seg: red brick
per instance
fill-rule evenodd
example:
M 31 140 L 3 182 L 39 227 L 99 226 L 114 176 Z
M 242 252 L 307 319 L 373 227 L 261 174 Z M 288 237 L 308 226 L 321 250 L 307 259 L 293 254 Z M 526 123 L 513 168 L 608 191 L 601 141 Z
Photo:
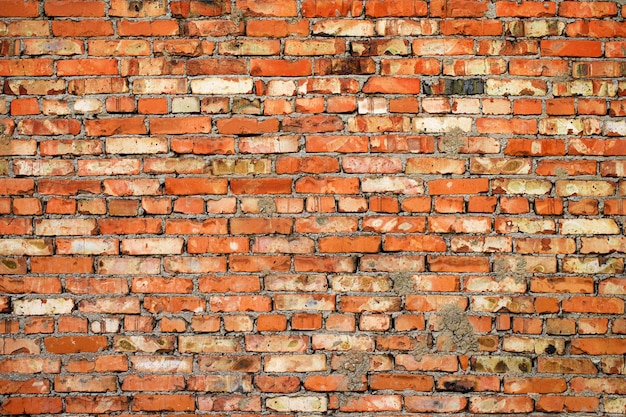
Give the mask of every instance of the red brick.
M 194 195 L 217 194 L 226 194 L 227 188 L 227 180 L 225 179 L 184 178 L 167 178 L 165 184 L 165 190 L 166 194 L 181 195 Z
M 118 34 L 121 36 L 138 36 L 145 37 L 168 36 L 179 35 L 179 26 L 177 20 L 136 21 L 124 20 L 120 20 L 117 25 Z
M 485 2 L 470 0 L 436 0 L 431 3 L 431 9 L 430 16 L 435 17 L 451 18 L 464 17 L 474 17 L 478 18 L 483 17 L 487 11 L 488 6 Z
M 201 20 L 185 21 L 183 24 L 183 34 L 190 36 L 198 36 L 217 37 L 231 35 L 242 35 L 244 31 L 244 26 L 243 22 L 239 22 L 217 19 L 206 19 Z
M 118 17 L 156 17 L 165 14 L 166 5 L 157 2 L 153 2 L 127 5 L 129 4 L 124 0 L 112 0 L 108 15 Z
M 431 195 L 454 194 L 475 194 L 488 191 L 489 187 L 489 181 L 486 179 L 441 179 L 439 180 L 433 180 L 428 183 L 429 190 Z
M 359 180 L 355 178 L 345 178 L 321 177 L 317 178 L 313 177 L 304 177 L 297 181 L 295 185 L 295 189 L 297 193 L 326 194 L 326 193 L 341 194 L 357 194 L 359 187 Z
M 614 3 L 608 2 L 588 2 L 583 3 L 571 1 L 563 1 L 559 7 L 559 16 L 577 18 L 603 18 L 617 15 L 617 7 Z
M 497 20 L 482 20 L 478 21 L 470 20 L 463 20 L 460 19 L 456 20 L 446 20 L 441 23 L 441 31 L 443 35 L 486 36 L 498 36 L 502 34 L 502 23 Z
M 602 46 L 601 42 L 596 41 L 552 40 L 542 40 L 540 43 L 541 55 L 546 56 L 592 57 L 598 57 L 602 55 L 601 46 Z
M 62 61 L 57 62 L 57 73 L 59 76 L 98 75 L 118 75 L 118 61 L 114 59 L 100 58 L 90 58 L 88 59 L 81 59 Z
M 425 16 L 427 13 L 427 3 L 422 1 L 402 0 L 395 1 L 385 0 L 372 0 L 366 4 L 365 12 L 367 17 L 372 17 L 376 18 L 385 17 L 404 17 Z
M 57 398 L 51 397 L 18 397 L 16 398 L 10 398 L 4 401 L 2 408 L 3 412 L 7 414 L 54 414 L 61 413 L 63 408 L 62 399 L 58 397 Z
M 285 271 L 289 270 L 290 262 L 290 258 L 287 256 L 256 256 L 252 257 L 236 255 L 230 256 L 230 267 L 233 272 L 259 272 L 268 269 L 285 272 Z
M 557 5 L 553 2 L 544 2 L 540 3 L 529 1 L 520 2 L 498 1 L 496 4 L 496 15 L 500 17 L 541 17 L 554 16 L 556 15 Z
M 273 179 L 232 179 L 230 182 L 231 191 L 235 194 L 291 194 L 292 180 L 287 178 L 275 178 Z
M 400 411 L 402 408 L 402 397 L 399 395 L 377 395 L 365 394 L 367 395 L 355 396 L 357 395 L 352 396 L 340 405 L 340 411 L 345 412 L 370 412 L 393 411 Z
M 90 352 L 97 352 L 106 348 L 109 344 L 105 336 L 65 336 L 63 337 L 48 337 L 44 339 L 44 344 L 48 352 L 58 354 Z
M 511 139 L 508 143 L 504 151 L 506 155 L 521 156 L 536 156 L 540 155 L 545 156 L 559 156 L 565 154 L 565 142 L 561 140 L 541 139 L 543 140 L 519 139 Z
M 105 3 L 101 1 L 83 1 L 61 0 L 46 0 L 44 4 L 44 11 L 47 16 L 74 17 L 103 17 L 105 12 Z
M 34 98 L 26 98 L 24 99 L 16 99 L 11 102 L 11 115 L 19 116 L 20 115 L 34 115 L 40 113 L 38 100 Z
M 469 410 L 473 413 L 513 413 L 522 412 L 527 413 L 533 411 L 533 402 L 531 398 L 527 397 L 504 397 L 474 397 L 470 398 Z
M 375 374 L 370 379 L 370 387 L 375 390 L 389 390 L 402 391 L 406 389 L 414 391 L 431 391 L 434 384 L 433 378 L 429 376 L 415 375 L 408 375 L 396 374 L 392 375 L 388 374 Z
M 2 0 L 0 3 L 0 16 L 5 17 L 35 17 L 39 16 L 39 5 L 37 1 L 31 0 Z
M 294 132 L 301 133 L 308 132 L 312 133 L 333 132 L 343 130 L 344 125 L 341 119 L 336 116 L 310 116 L 308 117 L 287 117 L 283 120 L 282 125 L 283 130 L 287 132 Z
M 193 396 L 188 394 L 155 395 L 145 394 L 136 394 L 133 399 L 132 411 L 191 411 L 195 409 L 195 401 Z
M 163 114 L 167 113 L 167 101 L 163 98 L 141 98 L 137 101 L 138 105 L 138 110 L 140 114 Z
M 542 396 L 537 402 L 535 406 L 535 410 L 542 412 L 557 412 L 561 411 L 570 412 L 593 411 L 597 409 L 599 405 L 599 399 L 592 397 L 579 397 L 571 396 L 573 397 L 561 396 Z
M 371 77 L 363 87 L 363 93 L 406 94 L 419 94 L 421 90 L 421 85 L 419 80 L 412 78 L 375 77 Z
M 467 399 L 462 397 L 436 396 L 406 396 L 405 401 L 406 407 L 408 411 L 417 412 L 459 412 L 465 409 L 467 405 Z
M 128 397 L 114 396 L 90 396 L 86 397 L 68 397 L 66 400 L 66 411 L 69 413 L 109 413 L 114 412 L 127 411 L 129 406 L 130 401 Z
M 296 0 L 287 0 L 280 3 L 276 3 L 271 0 L 237 0 L 237 8 L 250 15 L 285 17 L 297 16 L 297 7 Z
M 25 135 L 42 135 L 46 136 L 65 135 L 77 135 L 80 131 L 80 123 L 76 120 L 31 120 L 27 119 L 19 122 L 17 127 L 18 133 Z
M 128 92 L 128 84 L 126 79 L 114 77 L 107 78 L 101 78 L 97 79 L 93 78 L 73 79 L 68 82 L 68 93 L 75 95 L 100 94 L 123 93 Z
M 147 129 L 142 118 L 121 118 L 117 119 L 89 120 L 85 122 L 85 131 L 88 136 L 108 136 L 122 134 L 130 135 L 135 134 L 147 134 Z
M 320 252 L 325 253 L 357 252 L 368 253 L 378 252 L 380 250 L 381 242 L 381 237 L 375 237 L 363 236 L 359 237 L 357 236 L 352 238 L 332 237 L 324 238 L 320 238 L 319 242 Z
M 350 0 L 303 0 L 302 5 L 302 12 L 304 17 L 328 17 L 347 16 L 351 15 L 356 17 L 361 15 L 363 10 L 362 6 L 359 2 Z
M 218 130 L 221 134 L 245 134 L 243 135 L 270 133 L 278 131 L 279 123 L 277 119 L 269 119 L 261 121 L 257 121 L 256 119 L 244 118 L 238 118 L 234 117 L 227 119 L 221 119 L 216 122 Z
M 300 380 L 294 376 L 277 376 L 262 375 L 254 377 L 254 384 L 261 392 L 280 393 L 288 393 L 297 392 L 300 388 Z
M 35 273 L 62 274 L 84 274 L 93 272 L 93 259 L 89 257 L 57 257 L 39 257 L 31 259 L 31 271 Z
M 250 65 L 251 65 L 250 74 L 256 76 L 283 76 L 287 77 L 296 76 L 304 76 L 311 75 L 312 67 L 311 61 L 305 59 L 292 61 L 271 59 L 252 59 Z

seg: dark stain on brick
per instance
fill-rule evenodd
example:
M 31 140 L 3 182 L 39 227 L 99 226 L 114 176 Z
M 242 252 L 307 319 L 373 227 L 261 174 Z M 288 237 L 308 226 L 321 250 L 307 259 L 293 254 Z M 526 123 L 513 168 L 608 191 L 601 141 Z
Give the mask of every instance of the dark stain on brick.
M 244 358 L 237 360 L 233 365 L 233 370 L 235 371 L 242 370 L 246 370 L 253 366 L 254 364 L 254 360 L 250 358 L 251 359 L 245 358 Z
M 520 366 L 519 367 L 520 371 L 525 372 L 529 372 L 530 370 L 527 365 L 526 363 L 522 363 L 518 365 Z
M 128 6 L 130 11 L 139 12 L 143 7 L 143 1 L 130 1 Z
M 349 58 L 347 59 L 331 59 L 331 65 L 330 74 L 337 75 L 356 75 L 371 74 L 375 72 L 375 64 L 371 59 L 363 58 Z
M 451 79 L 441 79 L 435 82 L 424 82 L 422 85 L 422 93 L 428 95 L 469 95 L 484 94 L 484 80 L 478 78 L 464 79 Z
M 574 66 L 574 71 L 576 76 L 581 77 L 585 77 L 589 75 L 590 66 L 586 63 L 575 63 Z
M 495 372 L 497 372 L 502 373 L 507 371 L 508 369 L 507 365 L 504 361 L 501 361 L 497 362 L 494 368 Z
M 13 270 L 17 268 L 17 262 L 14 261 L 9 259 L 4 259 L 3 258 L 2 263 L 6 268 Z
M 460 379 L 455 381 L 447 381 L 443 384 L 446 391 L 449 391 L 466 393 L 474 391 L 474 386 L 473 382 L 465 380 Z

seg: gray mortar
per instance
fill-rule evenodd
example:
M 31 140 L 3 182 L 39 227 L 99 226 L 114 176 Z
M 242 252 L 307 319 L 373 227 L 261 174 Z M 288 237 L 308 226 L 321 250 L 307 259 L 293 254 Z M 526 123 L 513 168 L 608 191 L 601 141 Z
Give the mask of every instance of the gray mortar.
M 263 198 L 258 200 L 258 206 L 259 214 L 265 217 L 269 217 L 273 216 L 276 212 L 276 206 L 275 201 L 271 198 Z
M 348 381 L 348 390 L 357 390 L 361 388 L 363 384 L 362 378 L 367 374 L 370 366 L 369 361 L 369 357 L 367 354 L 360 352 L 350 352 L 341 357 L 345 360 L 337 370 L 337 372 L 344 376 Z
M 442 307 L 438 313 L 440 320 L 440 329 L 441 333 L 449 338 L 454 344 L 458 352 L 465 353 L 473 352 L 478 350 L 478 341 L 470 322 L 463 310 L 455 304 L 450 304 Z M 454 346 L 443 346 L 447 349 L 452 349 Z
M 396 294 L 401 295 L 406 295 L 414 293 L 415 291 L 413 275 L 409 273 L 398 273 L 393 275 L 392 279 L 393 283 L 393 290 Z
M 426 340 L 422 341 L 416 338 L 416 346 L 409 352 L 418 363 L 423 357 L 425 355 L 429 353 L 433 345 L 433 339 L 432 334 L 428 333 L 426 336 Z
M 454 128 L 442 139 L 441 144 L 443 148 L 442 151 L 443 153 L 452 154 L 458 154 L 463 147 L 466 146 L 466 139 L 467 133 L 463 131 L 458 128 Z
M 527 262 L 525 258 L 521 257 L 516 260 L 516 264 L 514 270 L 508 270 L 507 263 L 504 259 L 498 259 L 494 261 L 494 265 L 493 270 L 495 273 L 494 278 L 499 282 L 509 277 L 513 278 L 515 283 L 523 283 L 526 277 L 526 272 Z

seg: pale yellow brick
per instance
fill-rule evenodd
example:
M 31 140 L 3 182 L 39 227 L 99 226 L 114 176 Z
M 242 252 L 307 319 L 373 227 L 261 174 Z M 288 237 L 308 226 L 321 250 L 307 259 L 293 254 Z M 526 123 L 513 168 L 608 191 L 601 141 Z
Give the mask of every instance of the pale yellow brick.
M 620 228 L 614 219 L 559 219 L 560 232 L 565 235 L 576 234 L 620 234 Z
M 358 20 L 322 20 L 314 24 L 312 29 L 313 34 L 325 36 L 367 37 L 374 36 L 374 24 L 372 21 Z
M 172 100 L 172 113 L 200 113 L 200 100 L 196 97 L 174 97 Z
M 53 251 L 52 239 L 32 239 L 12 238 L 10 239 L 0 239 L 0 255 L 7 256 L 30 256 L 51 255 Z
M 468 117 L 417 117 L 413 119 L 413 131 L 420 133 L 444 133 L 456 131 L 469 132 L 472 130 L 472 119 Z
M 626 398 L 614 397 L 616 398 L 604 398 L 604 411 L 607 413 L 621 415 L 626 415 Z
M 97 227 L 95 219 L 43 219 L 41 220 L 37 220 L 35 224 L 35 230 L 37 235 L 49 236 L 72 235 L 92 235 L 96 234 Z
M 509 80 L 503 79 L 488 79 L 486 82 L 486 87 L 485 91 L 487 95 L 498 96 L 523 96 L 527 95 L 534 96 L 544 96 L 547 92 L 547 86 L 545 82 L 537 80 L 529 80 L 513 79 Z
M 562 21 L 552 20 L 528 20 L 523 22 L 524 34 L 525 37 L 533 37 L 538 38 L 546 36 L 557 36 L 561 35 L 566 26 L 566 23 Z
M 175 336 L 152 336 L 130 335 L 128 336 L 116 336 L 114 339 L 113 346 L 116 351 L 123 352 L 142 352 L 146 353 L 165 352 L 170 352 L 174 350 L 175 346 Z
M 281 373 L 286 372 L 319 372 L 327 370 L 326 361 L 326 355 L 322 354 L 309 354 L 307 355 L 269 355 L 264 358 L 264 371 Z
M 280 412 L 326 412 L 328 408 L 327 399 L 325 396 L 296 396 L 294 397 L 283 396 L 279 397 L 274 397 L 266 400 L 266 405 L 269 409 Z
M 139 78 L 133 82 L 133 92 L 136 94 L 183 94 L 187 92 L 187 80 L 183 78 Z
M 366 351 L 373 351 L 374 347 L 374 340 L 368 336 L 352 335 L 314 334 L 312 338 L 313 350 L 347 351 L 349 350 Z
M 368 193 L 380 193 L 389 192 L 403 194 L 424 194 L 424 185 L 422 180 L 405 177 L 389 177 L 373 178 L 363 178 L 361 187 L 363 192 Z
M 539 133 L 547 135 L 595 135 L 600 134 L 601 125 L 599 120 L 590 118 L 584 119 L 560 118 L 543 118 L 539 120 Z
M 563 267 L 562 265 L 563 272 L 569 273 L 586 274 L 610 274 L 623 273 L 624 269 L 624 258 L 567 258 L 563 260 Z
M 294 96 L 296 92 L 296 86 L 294 81 L 284 80 L 272 80 L 268 82 L 267 91 L 268 96 Z
M 611 196 L 615 194 L 616 184 L 608 181 L 603 181 L 561 180 L 556 181 L 556 192 L 558 196 L 570 197 L 571 196 Z
M 106 152 L 109 154 L 149 154 L 164 153 L 168 152 L 168 142 L 166 138 L 154 137 L 121 137 L 117 138 L 106 138 Z
M 75 113 L 82 114 L 94 114 L 101 113 L 103 109 L 103 104 L 101 100 L 92 98 L 86 98 L 82 99 L 77 99 L 74 103 L 73 107 Z
M 376 21 L 376 33 L 381 36 L 410 36 L 431 35 L 438 32 L 439 26 L 438 21 L 431 19 L 410 20 L 406 19 L 380 19 Z
M 232 337 L 208 336 L 179 336 L 178 341 L 178 351 L 181 353 L 216 353 L 237 352 L 241 350 L 241 342 L 240 338 Z
M 17 315 L 46 315 L 71 314 L 74 307 L 74 300 L 66 298 L 48 298 L 46 299 L 37 299 L 15 300 L 13 302 L 13 313 Z
M 229 95 L 236 94 L 250 94 L 253 90 L 253 80 L 250 78 L 228 78 L 210 77 L 212 78 L 193 79 L 190 84 L 191 90 L 193 94 Z
M 508 179 L 496 179 L 492 181 L 492 189 L 494 193 L 516 194 L 529 195 L 544 195 L 550 193 L 552 186 L 552 182 L 545 180 Z
M 513 374 L 528 373 L 532 372 L 532 363 L 531 358 L 511 356 L 477 356 L 472 361 L 472 369 L 478 372 L 501 373 L 509 373 Z
M 552 354 L 553 353 L 560 355 L 565 354 L 565 340 L 563 339 L 536 338 L 516 336 L 506 336 L 503 341 L 503 345 L 502 349 L 505 351 L 519 353 L 527 353 L 540 355 L 548 353 Z M 548 349 L 553 351 L 551 352 L 547 352 Z
M 609 136 L 626 136 L 626 121 L 620 120 L 607 120 L 603 122 L 602 131 L 603 134 Z

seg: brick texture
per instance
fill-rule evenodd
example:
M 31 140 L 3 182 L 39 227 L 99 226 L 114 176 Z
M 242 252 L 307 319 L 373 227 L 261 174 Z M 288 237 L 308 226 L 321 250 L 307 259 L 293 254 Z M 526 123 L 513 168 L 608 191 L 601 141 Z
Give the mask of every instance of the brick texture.
M 346 416 L 515 415 L 622 416 L 626 414 L 626 237 L 626 7 L 623 1 L 355 0 L 0 0 L 0 415 L 241 416 Z

